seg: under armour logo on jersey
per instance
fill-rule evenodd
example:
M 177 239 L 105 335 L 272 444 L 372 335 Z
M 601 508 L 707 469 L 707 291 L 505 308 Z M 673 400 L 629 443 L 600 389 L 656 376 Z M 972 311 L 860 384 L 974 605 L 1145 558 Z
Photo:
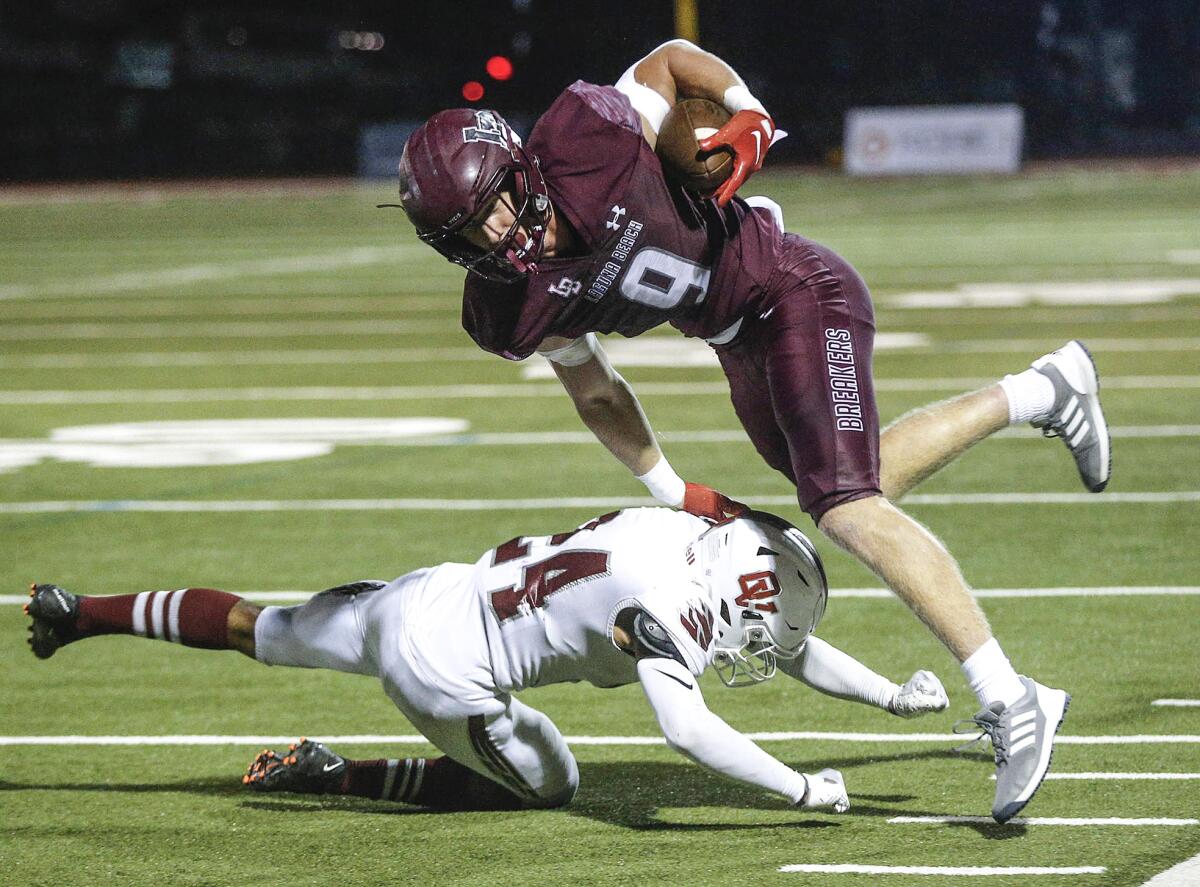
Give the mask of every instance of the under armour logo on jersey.
M 565 276 L 556 284 L 548 287 L 548 292 L 567 298 L 576 294 L 581 290 L 582 284 L 578 281 Z
M 505 137 L 507 127 L 491 111 L 481 110 L 476 112 L 476 127 L 463 127 L 463 136 L 464 142 L 484 141 L 508 148 L 508 142 Z M 519 144 L 519 139 L 509 130 L 507 135 Z
M 688 633 L 696 642 L 700 648 L 706 650 L 713 640 L 713 615 L 706 605 L 699 608 L 689 607 L 687 614 L 681 614 L 681 624 Z
M 613 217 L 605 223 L 606 227 L 611 230 L 618 230 L 621 226 L 621 217 L 626 214 L 626 208 L 615 204 L 610 211 Z

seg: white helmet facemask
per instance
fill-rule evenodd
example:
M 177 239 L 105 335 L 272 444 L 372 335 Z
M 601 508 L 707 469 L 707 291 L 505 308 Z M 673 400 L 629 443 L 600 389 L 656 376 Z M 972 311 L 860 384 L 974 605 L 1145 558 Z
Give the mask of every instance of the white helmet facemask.
M 796 527 L 776 516 L 761 512 L 752 512 L 710 528 L 692 544 L 700 570 L 713 595 L 716 612 L 713 668 L 726 686 L 737 687 L 763 682 L 774 676 L 778 658 L 791 659 L 800 655 L 807 639 L 823 616 L 827 600 L 827 584 L 821 560 L 811 542 Z

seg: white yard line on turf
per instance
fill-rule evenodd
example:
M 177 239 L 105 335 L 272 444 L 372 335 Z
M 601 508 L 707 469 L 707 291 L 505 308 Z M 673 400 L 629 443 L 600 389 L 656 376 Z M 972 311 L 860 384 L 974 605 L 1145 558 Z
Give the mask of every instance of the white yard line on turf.
M 320 386 L 125 390 L 58 390 L 0 391 L 0 405 L 63 404 L 110 404 L 293 401 L 341 401 L 487 399 L 538 397 L 565 397 L 562 386 L 556 383 L 517 383 L 513 384 L 464 384 L 456 385 L 344 387 Z M 639 394 L 694 395 L 728 395 L 728 385 L 715 381 L 706 383 L 654 383 L 638 386 Z
M 222 366 L 387 363 L 494 361 L 495 356 L 476 348 L 392 348 L 388 349 L 310 349 L 253 351 L 147 352 L 112 354 L 62 353 L 0 356 L 0 368 L 56 369 L 138 367 Z
M 978 598 L 1041 598 L 1080 597 L 1093 598 L 1127 596 L 1191 596 L 1200 595 L 1200 586 L 1135 586 L 1127 587 L 1118 586 L 1114 587 L 1061 587 L 972 589 L 973 595 Z M 830 590 L 829 596 L 833 598 L 893 598 L 894 594 L 887 588 L 849 588 Z
M 591 431 L 558 431 L 554 432 L 483 432 L 434 437 L 381 441 L 377 445 L 413 447 L 434 446 L 481 445 L 495 446 L 541 444 L 569 445 L 574 444 L 592 445 L 599 442 Z M 1167 438 L 1200 436 L 1200 425 L 1146 425 L 1109 427 L 1110 436 L 1118 438 Z M 669 431 L 657 432 L 664 440 L 675 443 L 733 443 L 747 441 L 746 432 L 741 429 L 721 430 Z M 992 437 L 1003 440 L 1043 440 L 1043 435 L 1034 428 L 1006 428 Z M 376 442 L 348 442 L 349 445 L 377 446 Z M 12 441 L 0 440 L 1 445 Z
M 60 340 L 115 340 L 189 338 L 250 338 L 308 336 L 352 336 L 450 332 L 457 328 L 454 323 L 431 320 L 401 320 L 376 318 L 344 320 L 279 320 L 249 321 L 245 320 L 129 323 L 8 324 L 0 328 L 0 340 L 17 341 Z
M 477 348 L 460 347 L 440 349 L 302 349 L 278 350 L 108 353 L 65 353 L 0 356 L 0 368 L 101 368 L 131 366 L 152 367 L 246 365 L 280 365 L 367 361 L 375 363 L 444 362 L 475 360 L 495 361 L 495 357 Z M 1050 351 L 1062 340 L 1036 339 L 1032 340 L 985 340 L 943 341 L 919 347 L 941 353 L 1038 353 Z M 1095 351 L 1200 351 L 1200 338 L 1124 339 L 1089 339 L 1085 343 Z M 280 313 L 287 313 L 290 319 L 306 310 L 303 305 L 294 305 L 288 300 L 273 300 Z M 222 315 L 237 314 L 221 305 L 216 312 Z M 252 314 L 276 313 L 263 310 L 251 311 L 247 308 L 241 313 Z M 331 307 L 330 313 L 352 314 L 352 307 L 336 313 Z M 144 320 L 148 312 L 130 312 Z M 117 332 L 131 327 L 112 325 Z M 393 318 L 390 322 L 404 322 L 404 318 Z M 335 331 L 345 328 L 339 325 L 330 329 Z M 75 318 L 79 316 L 78 310 L 72 307 Z M 176 323 L 171 325 L 174 330 L 182 328 Z M 615 358 L 614 363 L 620 365 L 625 362 Z M 268 324 L 286 322 L 265 320 Z M 677 365 L 665 361 L 664 366 Z
M 1079 306 L 1068 306 L 1019 309 L 1019 314 L 1007 315 L 1011 317 L 1019 316 L 1020 322 L 1029 328 L 1056 327 L 1060 336 L 1067 339 L 1082 324 L 1117 324 L 1124 327 L 1131 324 L 1175 322 L 1200 320 L 1200 306 L 1185 305 L 1175 306 L 1154 305 L 1150 306 L 1113 305 L 1102 308 Z M 920 324 L 924 327 L 978 327 L 982 321 L 988 324 L 987 314 L 995 314 L 989 308 L 973 308 L 959 311 L 932 309 L 920 312 Z M 876 319 L 890 318 L 888 325 L 912 325 L 913 310 L 904 308 L 889 309 L 887 305 L 876 303 Z
M 1200 779 L 1200 773 L 1163 773 L 1141 772 L 1087 772 L 1071 773 L 1051 772 L 1046 774 L 1044 778 L 1049 780 L 1082 781 L 1183 781 Z M 993 773 L 991 779 L 996 779 Z
M 1200 854 L 1178 864 L 1146 881 L 1141 887 L 1196 887 L 1200 882 Z
M 1057 598 L 1064 597 L 1099 598 L 1133 596 L 1200 596 L 1200 586 L 1149 586 L 1145 587 L 1086 587 L 974 589 L 972 593 L 977 598 L 997 599 L 1012 598 Z M 304 590 L 258 591 L 238 591 L 239 595 L 253 601 L 277 603 L 293 603 L 307 601 L 317 592 Z M 845 588 L 830 590 L 829 597 L 839 599 L 871 599 L 896 600 L 894 593 L 884 588 Z M 0 594 L 0 605 L 23 605 L 28 602 L 28 595 Z
M 901 309 L 940 309 L 987 308 L 1007 310 L 1038 305 L 1134 305 L 1172 302 L 1176 297 L 1200 293 L 1200 279 L 1194 278 L 1150 279 L 1075 281 L 986 282 L 958 283 L 954 289 L 911 291 L 877 298 L 878 304 Z
M 573 498 L 500 499 L 324 499 L 302 500 L 113 500 L 35 501 L 0 503 L 0 514 L 61 513 L 204 513 L 330 511 L 496 511 L 500 510 L 615 509 L 656 506 L 657 502 L 649 497 L 577 497 Z M 1098 505 L 1200 503 L 1200 491 L 1172 491 L 1168 492 L 1112 492 L 1101 495 L 1086 493 L 1019 493 L 915 494 L 905 497 L 904 504 L 914 506 L 996 505 Z M 739 496 L 733 498 L 751 505 L 769 507 L 794 505 L 793 496 Z
M 1129 818 L 1113 817 L 1091 818 L 1041 817 L 1022 818 L 1018 817 L 1007 821 L 1006 826 L 1122 826 L 1131 827 L 1164 826 L 1173 827 L 1199 825 L 1200 820 L 1193 818 Z M 996 825 L 995 820 L 990 817 L 980 816 L 897 816 L 886 820 L 890 824 L 985 824 Z
M 554 432 L 494 432 L 466 433 L 441 437 L 416 438 L 379 442 L 379 445 L 412 447 L 435 446 L 478 445 L 501 446 L 509 445 L 550 444 L 562 445 L 577 444 L 591 445 L 599 442 L 591 431 L 558 431 Z M 1167 438 L 1200 436 L 1200 425 L 1146 425 L 1109 427 L 1110 436 L 1120 438 Z M 734 443 L 748 440 L 743 429 L 722 430 L 660 431 L 659 436 L 672 443 Z M 997 433 L 994 437 L 1004 440 L 1043 440 L 1043 434 L 1031 428 L 1010 428 Z M 354 445 L 376 445 L 373 441 Z M 0 440 L 1 445 L 12 441 Z
M 388 437 L 384 433 L 374 438 L 365 435 L 358 439 L 337 439 L 337 446 L 429 448 L 433 447 L 492 446 L 569 445 L 596 446 L 599 442 L 589 430 L 577 431 L 513 432 L 466 432 L 450 434 L 415 434 L 411 437 Z M 5 455 L 20 451 L 36 451 L 46 458 L 70 458 L 70 445 L 62 440 L 61 430 L 57 428 L 50 438 L 0 438 L 0 465 L 4 462 Z M 663 431 L 657 432 L 664 441 L 674 444 L 712 444 L 749 443 L 745 433 L 742 429 L 723 430 Z M 1200 425 L 1178 426 L 1145 426 L 1109 427 L 1112 438 L 1156 439 L 1200 436 Z M 997 440 L 1042 441 L 1042 435 L 1034 429 L 1012 428 L 996 434 Z M 108 438 L 94 442 L 118 445 L 122 443 L 146 443 L 145 439 L 121 441 Z M 274 443 L 271 433 L 264 433 L 254 438 L 254 443 Z M 321 439 L 321 433 L 313 431 L 310 439 L 315 442 Z M 181 439 L 177 443 L 192 443 Z
M 1200 596 L 1200 586 L 1119 586 L 1115 587 L 1066 587 L 973 589 L 973 595 L 978 598 L 998 599 L 1011 598 L 1100 598 L 1134 596 Z M 293 603 L 306 601 L 318 592 L 307 590 L 243 590 L 235 593 L 252 601 L 279 603 Z M 830 590 L 829 597 L 839 599 L 867 599 L 898 600 L 893 592 L 885 588 L 840 588 Z M 0 594 L 0 605 L 22 605 L 28 602 L 28 594 Z
M 917 866 L 850 864 L 792 864 L 778 867 L 778 872 L 785 873 L 859 874 L 945 876 L 1008 876 L 1071 875 L 1100 874 L 1107 872 L 1106 867 L 1098 866 L 1057 867 L 1025 866 Z
M 1177 707 L 1200 707 L 1200 699 L 1158 699 L 1151 702 L 1152 706 Z
M 0 746 L 47 746 L 70 745 L 122 746 L 161 745 L 181 746 L 266 745 L 294 742 L 295 736 L 272 735 L 185 734 L 152 735 L 18 735 L 0 736 Z M 795 732 L 752 732 L 744 734 L 754 742 L 796 741 L 816 741 L 866 743 L 961 743 L 962 734 L 918 733 L 878 733 L 799 731 Z M 1059 745 L 1117 745 L 1200 744 L 1200 734 L 1139 735 L 1117 736 L 1057 736 L 1055 742 Z M 422 735 L 357 734 L 330 736 L 317 736 L 310 734 L 310 738 L 332 744 L 424 744 L 428 742 Z M 568 743 L 581 746 L 666 746 L 662 736 L 581 736 L 566 736 Z M 979 817 L 980 821 L 991 822 L 991 818 Z M 972 818 L 958 818 L 970 822 Z
M 400 283 L 406 288 L 403 295 L 361 296 L 362 281 L 317 279 L 307 282 L 288 280 L 279 286 L 280 292 L 272 298 L 212 297 L 200 292 L 177 296 L 169 300 L 158 298 L 138 298 L 118 301 L 105 299 L 17 302 L 10 300 L 5 307 L 5 315 L 10 321 L 77 322 L 84 318 L 107 320 L 129 317 L 141 320 L 163 317 L 186 317 L 218 319 L 242 316 L 262 316 L 266 318 L 276 315 L 292 318 L 310 314 L 348 317 L 376 312 L 389 314 L 430 313 L 457 314 L 461 309 L 454 298 L 409 295 L 416 281 L 426 280 L 432 287 L 435 278 L 422 279 L 406 275 Z M 266 282 L 259 281 L 255 287 L 258 292 L 266 288 Z M 168 360 L 170 352 L 152 352 Z M 353 295 L 333 295 L 342 291 Z M 305 295 L 311 291 L 319 295 Z
M 924 347 L 942 353 L 991 353 L 1000 354 L 1032 352 L 1046 352 L 1060 346 L 1061 340 L 1046 339 L 996 339 L 940 341 Z M 1137 352 L 1194 351 L 1200 348 L 1200 338 L 1190 337 L 1138 338 L 1110 338 L 1088 337 L 1082 340 L 1092 352 Z
M 116 404 L 222 402 L 451 399 L 485 399 L 565 396 L 561 385 L 545 383 L 514 383 L 510 384 L 472 384 L 413 386 L 307 386 L 175 389 L 67 390 L 18 390 L 0 391 L 0 405 L 69 404 Z M 897 392 L 964 391 L 996 382 L 990 378 L 898 378 L 875 380 L 876 390 Z M 1144 390 L 1200 388 L 1200 375 L 1105 377 L 1103 384 L 1107 389 Z M 647 382 L 636 384 L 640 396 L 681 396 L 728 395 L 728 384 L 724 380 L 708 382 Z
M 398 263 L 406 258 L 425 254 L 425 248 L 415 244 L 380 247 L 357 247 L 341 251 L 314 255 L 288 256 L 171 268 L 149 271 L 136 271 L 30 284 L 12 284 L 0 286 L 0 299 L 22 299 L 64 295 L 85 296 L 116 292 L 158 289 L 170 290 L 164 295 L 174 295 L 177 287 L 224 280 L 239 280 L 250 277 L 319 273 L 346 268 L 388 263 Z

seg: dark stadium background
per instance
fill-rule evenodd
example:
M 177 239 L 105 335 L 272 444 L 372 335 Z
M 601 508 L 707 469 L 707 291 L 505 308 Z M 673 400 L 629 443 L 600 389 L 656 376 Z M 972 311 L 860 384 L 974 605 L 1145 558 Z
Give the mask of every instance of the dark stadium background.
M 508 0 L 429 3 L 347 0 L 337 3 L 136 2 L 132 0 L 0 0 L 0 173 L 7 182 L 219 176 L 349 175 L 357 172 L 363 127 L 418 120 L 442 107 L 461 105 L 463 83 L 478 80 L 486 90 L 483 100 L 525 126 L 574 78 L 612 82 L 633 59 L 676 33 L 670 0 Z M 1026 110 L 1027 158 L 1175 156 L 1200 153 L 1200 18 L 1195 0 L 909 0 L 816 0 L 724 2 L 696 2 L 700 44 L 732 62 L 792 136 L 772 153 L 775 161 L 837 163 L 845 110 L 858 105 L 1016 102 Z M 506 83 L 489 79 L 483 65 L 494 54 L 510 58 L 515 72 Z

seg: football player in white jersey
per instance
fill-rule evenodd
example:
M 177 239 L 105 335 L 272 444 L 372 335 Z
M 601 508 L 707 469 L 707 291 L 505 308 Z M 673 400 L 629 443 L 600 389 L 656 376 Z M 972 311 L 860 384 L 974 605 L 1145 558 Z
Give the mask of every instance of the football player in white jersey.
M 98 634 L 128 633 L 210 648 L 236 649 L 267 664 L 320 668 L 377 676 L 396 706 L 445 757 L 368 760 L 345 759 L 317 741 L 303 740 L 282 754 L 264 750 L 242 779 L 257 790 L 347 794 L 446 809 L 501 809 L 562 806 L 572 799 L 579 783 L 578 767 L 561 733 L 548 718 L 512 695 L 528 687 L 582 680 L 603 688 L 639 683 L 670 746 L 710 770 L 784 797 L 802 808 L 845 812 L 850 806 L 842 775 L 833 769 L 802 775 L 768 754 L 707 709 L 697 680 L 710 664 L 729 687 L 757 683 L 782 671 L 828 694 L 871 704 L 904 717 L 945 709 L 948 700 L 938 678 L 921 670 L 900 687 L 812 635 L 827 605 L 826 579 L 818 554 L 799 530 L 781 519 L 758 511 L 717 525 L 671 509 L 651 508 L 608 513 L 566 533 L 513 539 L 488 552 L 473 565 L 450 563 L 409 573 L 391 582 L 359 581 L 323 592 L 301 606 L 260 608 L 228 592 L 198 588 L 114 596 L 76 596 L 52 584 L 35 585 L 29 605 L 33 651 L 44 659 L 66 644 Z

